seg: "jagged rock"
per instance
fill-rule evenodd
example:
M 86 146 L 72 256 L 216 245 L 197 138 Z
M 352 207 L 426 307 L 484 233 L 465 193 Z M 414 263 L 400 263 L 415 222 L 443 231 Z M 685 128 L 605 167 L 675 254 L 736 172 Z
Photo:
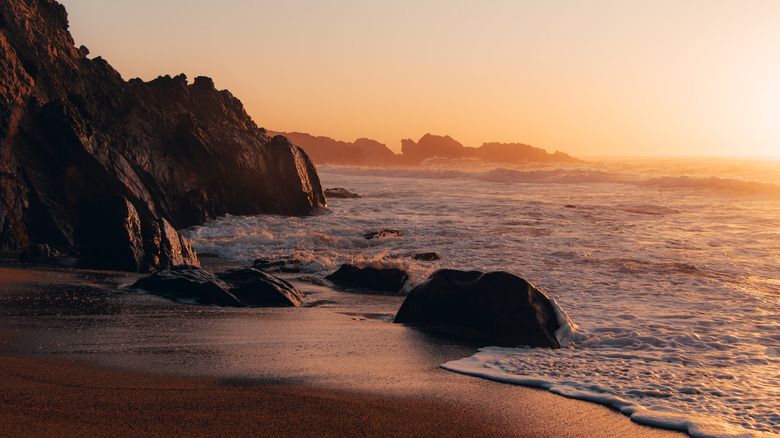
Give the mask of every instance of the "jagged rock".
M 251 268 L 241 268 L 233 269 L 214 275 L 196 266 L 184 264 L 160 271 L 138 280 L 130 288 L 141 289 L 154 294 L 185 302 L 194 302 L 198 304 L 240 307 L 241 306 L 262 307 L 299 307 L 302 302 L 302 295 L 291 285 L 285 281 Z
M 361 196 L 356 193 L 351 192 L 343 188 L 329 188 L 324 191 L 326 198 L 344 198 L 348 199 L 353 198 L 361 198 Z
M 377 238 L 382 238 L 394 236 L 401 236 L 401 232 L 397 230 L 391 229 L 381 229 L 381 230 L 369 232 L 364 234 L 363 238 L 367 240 L 371 240 Z
M 398 293 L 403 287 L 408 278 L 408 274 L 401 269 L 393 268 L 379 269 L 371 267 L 359 267 L 349 264 L 344 264 L 336 271 L 325 278 L 337 284 L 352 288 L 357 288 L 366 289 L 383 292 Z
M 230 286 L 212 274 L 196 266 L 190 265 L 179 265 L 155 273 L 149 276 L 140 279 L 129 287 L 133 289 L 141 289 L 154 294 L 185 302 L 192 301 L 198 304 L 239 307 L 244 306 L 242 302 L 228 291 Z
M 16 249 L 39 243 L 59 247 L 83 245 L 77 233 L 84 208 L 98 201 L 115 196 L 125 196 L 142 220 L 166 219 L 175 229 L 188 227 L 225 214 L 243 215 L 265 213 L 306 216 L 326 203 L 316 171 L 305 152 L 282 137 L 271 138 L 251 120 L 240 101 L 226 90 L 217 90 L 210 78 L 198 77 L 189 85 L 185 75 L 160 77 L 147 83 L 137 78 L 126 82 L 103 58 L 86 58 L 87 49 L 76 48 L 68 29 L 67 15 L 63 6 L 52 0 L 5 0 L 0 3 L 0 129 L 2 156 L 0 163 L 0 249 Z
M 244 304 L 250 306 L 279 307 L 299 307 L 303 301 L 301 293 L 290 284 L 282 279 L 269 275 L 253 268 L 236 268 L 217 274 L 218 278 L 233 286 L 228 291 L 235 296 Z
M 165 269 L 182 264 L 187 264 L 196 266 L 200 266 L 196 253 L 188 239 L 176 232 L 170 224 L 163 218 L 144 222 L 142 227 L 143 235 L 143 244 L 145 252 L 145 262 L 146 270 L 153 271 L 161 269 Z
M 486 345 L 511 346 L 521 345 L 556 348 L 560 347 L 554 335 L 559 326 L 554 309 L 548 297 L 524 279 L 505 272 L 493 272 L 463 271 L 444 269 L 435 272 L 423 283 L 412 289 L 396 315 L 394 322 L 420 326 L 468 341 Z

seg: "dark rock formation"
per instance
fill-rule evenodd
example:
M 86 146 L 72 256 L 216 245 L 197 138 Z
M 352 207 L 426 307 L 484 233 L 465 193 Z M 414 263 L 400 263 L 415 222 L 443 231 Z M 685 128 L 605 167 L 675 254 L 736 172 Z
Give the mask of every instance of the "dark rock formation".
M 425 159 L 433 157 L 456 158 L 461 158 L 470 156 L 471 152 L 459 142 L 448 136 L 439 136 L 428 134 L 422 136 L 418 142 L 408 139 L 402 140 L 402 151 L 404 159 L 411 164 L 418 164 Z
M 252 267 L 258 270 L 266 272 L 301 273 L 301 261 L 294 257 L 286 257 L 279 259 L 274 259 L 272 260 L 260 257 L 254 260 Z
M 425 134 L 417 143 L 410 139 L 402 140 L 403 162 L 415 165 L 428 158 L 436 157 L 451 158 L 473 158 L 487 161 L 506 162 L 524 161 L 559 162 L 577 162 L 582 161 L 561 152 L 549 153 L 542 149 L 519 143 L 484 143 L 479 148 L 466 147 L 449 136 L 441 136 Z
M 236 268 L 217 274 L 218 278 L 233 286 L 228 291 L 243 303 L 248 306 L 279 307 L 299 307 L 303 300 L 301 293 L 287 282 L 281 279 L 267 274 L 253 268 Z
M 324 190 L 325 198 L 361 198 L 361 196 L 355 193 L 349 191 L 344 188 L 329 188 Z
M 513 346 L 520 345 L 559 348 L 555 333 L 559 326 L 555 312 L 547 296 L 522 278 L 505 272 L 471 272 L 444 269 L 434 272 L 427 281 L 412 289 L 397 314 L 394 322 L 416 325 L 483 345 Z
M 154 294 L 186 302 L 192 301 L 198 304 L 238 307 L 242 306 L 265 307 L 299 307 L 302 302 L 302 295 L 295 288 L 285 281 L 251 268 L 233 269 L 214 275 L 196 266 L 183 264 L 158 272 L 138 280 L 130 288 L 141 289 Z
M 176 229 L 191 226 L 227 213 L 238 215 L 264 213 L 306 215 L 326 203 L 316 172 L 305 152 L 282 137 L 270 138 L 246 113 L 240 101 L 226 91 L 218 91 L 210 78 L 198 77 L 189 85 L 185 75 L 160 77 L 147 83 L 135 78 L 127 82 L 102 58 L 87 59 L 87 48 L 77 49 L 68 31 L 67 15 L 63 6 L 52 0 L 5 0 L 0 3 L 0 209 L 0 249 L 23 248 L 39 242 L 57 249 L 91 243 L 80 240 L 81 219 L 89 216 L 85 211 L 100 200 L 120 196 L 129 201 L 141 221 L 156 221 L 161 236 L 169 232 L 159 219 L 163 218 Z M 125 254 L 120 257 L 132 265 L 137 254 Z
M 371 267 L 359 267 L 348 264 L 343 264 L 337 271 L 325 278 L 335 283 L 346 287 L 368 289 L 374 291 L 394 293 L 398 293 L 403 287 L 408 278 L 408 274 L 402 270 L 394 268 L 379 269 Z
M 178 265 L 166 270 L 159 271 L 149 276 L 140 279 L 129 287 L 133 289 L 141 289 L 154 294 L 185 302 L 192 301 L 198 304 L 239 307 L 244 305 L 241 301 L 229 292 L 230 286 L 212 274 L 196 266 L 190 265 Z
M 440 258 L 439 254 L 435 252 L 425 252 L 423 253 L 418 253 L 413 255 L 412 258 L 416 260 L 425 261 L 432 261 L 439 260 Z
M 364 239 L 371 240 L 377 238 L 382 238 L 394 236 L 401 236 L 400 231 L 392 229 L 381 229 L 381 230 L 369 232 L 363 235 Z
M 400 164 L 400 158 L 385 145 L 374 140 L 362 138 L 351 143 L 335 140 L 331 138 L 295 132 L 290 133 L 269 131 L 269 134 L 285 136 L 306 150 L 312 160 L 316 163 L 324 163 L 344 165 L 358 165 L 369 166 L 395 164 Z

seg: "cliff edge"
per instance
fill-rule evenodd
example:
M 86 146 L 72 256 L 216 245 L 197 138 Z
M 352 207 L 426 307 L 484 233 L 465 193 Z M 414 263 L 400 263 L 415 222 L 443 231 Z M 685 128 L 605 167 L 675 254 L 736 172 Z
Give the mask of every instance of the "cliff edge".
M 282 136 L 271 138 L 251 120 L 240 101 L 226 90 L 218 91 L 209 77 L 197 77 L 190 84 L 185 76 L 163 76 L 148 82 L 137 79 L 126 81 L 102 58 L 89 59 L 87 47 L 76 48 L 69 32 L 66 9 L 54 0 L 5 0 L 0 3 L 0 249 L 20 249 L 36 243 L 65 248 L 81 245 L 86 212 L 106 199 L 123 196 L 144 220 L 164 219 L 177 229 L 198 224 L 224 214 L 277 213 L 287 215 L 308 215 L 326 203 L 314 165 L 304 151 Z

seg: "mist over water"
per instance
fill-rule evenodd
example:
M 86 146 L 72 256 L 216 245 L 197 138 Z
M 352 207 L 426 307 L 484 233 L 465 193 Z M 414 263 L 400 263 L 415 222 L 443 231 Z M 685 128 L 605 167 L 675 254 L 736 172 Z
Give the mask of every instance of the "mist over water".
M 249 263 L 258 255 L 270 258 L 295 257 L 303 261 L 306 273 L 327 275 L 346 262 L 402 267 L 412 274 L 407 290 L 438 268 L 505 270 L 525 278 L 554 298 L 575 324 L 568 337 L 572 348 L 557 350 L 487 347 L 473 357 L 445 364 L 447 369 L 510 382 L 540 386 L 562 394 L 612 405 L 641 422 L 684 430 L 694 436 L 750 436 L 780 431 L 780 161 L 717 160 L 608 160 L 576 164 L 540 163 L 494 164 L 463 160 L 430 159 L 417 168 L 370 168 L 319 166 L 323 187 L 343 187 L 363 195 L 361 199 L 329 199 L 329 208 L 317 216 L 299 219 L 274 216 L 226 217 L 188 231 L 198 250 Z M 362 234 L 384 228 L 400 230 L 400 235 L 366 241 Z M 412 259 L 413 253 L 436 251 L 442 258 L 431 263 Z

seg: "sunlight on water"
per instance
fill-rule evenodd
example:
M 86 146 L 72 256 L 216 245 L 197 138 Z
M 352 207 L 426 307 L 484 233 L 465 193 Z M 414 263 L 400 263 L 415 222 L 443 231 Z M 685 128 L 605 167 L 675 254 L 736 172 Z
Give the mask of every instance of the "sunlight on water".
M 561 350 L 485 348 L 475 356 L 446 364 L 448 369 L 515 383 L 537 385 L 565 395 L 612 405 L 641 422 L 684 430 L 694 436 L 754 436 L 780 430 L 780 275 L 780 162 L 717 160 L 607 160 L 593 163 L 492 165 L 464 160 L 429 159 L 419 168 L 370 168 L 320 166 L 323 187 L 344 187 L 364 196 L 358 199 L 330 199 L 328 211 L 309 218 L 286 218 L 275 216 L 227 217 L 188 231 L 199 252 L 211 252 L 245 263 L 260 255 L 269 258 L 296 257 L 309 274 L 328 275 L 342 263 L 400 267 L 410 272 L 410 288 L 438 268 L 504 270 L 523 276 L 556 300 L 578 328 L 569 332 L 574 348 Z M 387 227 L 401 234 L 367 241 L 362 234 Z M 415 253 L 435 251 L 442 258 L 429 262 L 412 259 Z

